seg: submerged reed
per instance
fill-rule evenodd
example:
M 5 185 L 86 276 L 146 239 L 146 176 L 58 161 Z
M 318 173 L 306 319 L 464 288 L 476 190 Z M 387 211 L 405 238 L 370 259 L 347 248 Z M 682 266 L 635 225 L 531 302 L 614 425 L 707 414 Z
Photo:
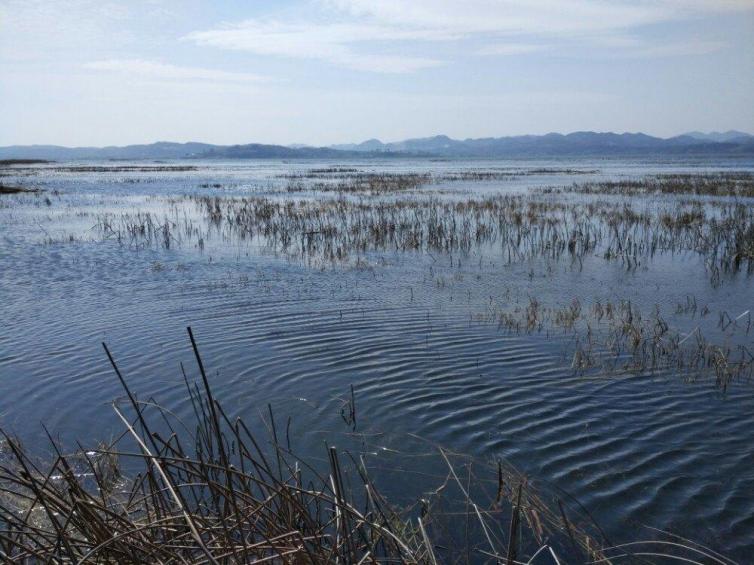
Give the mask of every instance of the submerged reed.
M 568 191 L 586 194 L 605 194 L 638 195 L 657 193 L 664 194 L 689 195 L 754 197 L 754 174 L 747 171 L 730 171 L 726 172 L 695 174 L 684 173 L 660 174 L 635 180 L 626 180 L 595 182 L 576 184 L 570 187 Z
M 747 310 L 734 318 L 723 311 L 718 326 L 729 338 L 735 337 L 737 342 L 720 344 L 707 341 L 698 324 L 692 331 L 685 334 L 673 329 L 661 315 L 657 307 L 648 315 L 643 315 L 639 308 L 629 300 L 596 302 L 589 308 L 584 307 L 577 298 L 564 307 L 550 308 L 542 307 L 536 299 L 530 298 L 528 304 L 511 309 L 490 303 L 487 311 L 476 316 L 478 320 L 496 323 L 498 328 L 517 333 L 547 332 L 561 330 L 572 337 L 572 347 L 566 349 L 571 359 L 571 368 L 578 373 L 597 372 L 601 375 L 632 373 L 643 374 L 671 371 L 688 379 L 714 377 L 715 384 L 724 391 L 735 380 L 750 379 L 754 374 L 754 353 L 747 342 L 752 329 L 751 311 Z M 695 298 L 687 297 L 686 303 L 677 305 L 677 313 L 696 312 Z M 701 317 L 709 315 L 708 311 L 700 313 Z
M 182 422 L 154 402 L 137 400 L 106 345 L 104 350 L 129 400 L 129 413 L 113 402 L 113 409 L 125 429 L 119 440 L 90 451 L 67 454 L 51 439 L 55 459 L 48 465 L 37 464 L 15 439 L 3 433 L 5 455 L 0 462 L 0 555 L 8 563 L 408 563 L 473 562 L 506 563 L 562 563 L 557 556 L 567 554 L 577 561 L 602 562 L 653 554 L 678 562 L 730 563 L 727 559 L 693 543 L 672 538 L 613 545 L 601 533 L 589 534 L 588 514 L 574 500 L 559 498 L 550 506 L 529 487 L 526 478 L 499 460 L 485 479 L 473 474 L 471 464 L 458 467 L 458 456 L 436 448 L 446 479 L 407 510 L 399 511 L 376 489 L 380 478 L 371 475 L 364 460 L 328 445 L 326 466 L 310 464 L 293 454 L 287 425 L 284 434 L 268 407 L 267 433 L 257 434 L 241 419 L 231 419 L 213 395 L 191 328 L 189 334 L 200 377 L 194 384 L 181 367 L 195 420 L 190 424 Z M 125 460 L 127 468 L 137 470 L 130 478 L 123 478 L 120 463 Z M 355 401 L 352 390 L 348 415 L 355 420 Z M 490 490 L 481 501 L 476 495 Z

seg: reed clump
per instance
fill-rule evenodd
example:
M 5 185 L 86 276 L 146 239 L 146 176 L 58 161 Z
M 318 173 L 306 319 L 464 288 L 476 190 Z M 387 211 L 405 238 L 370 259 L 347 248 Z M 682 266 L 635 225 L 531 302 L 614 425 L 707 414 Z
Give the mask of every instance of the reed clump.
M 289 421 L 283 433 L 269 407 L 266 433 L 258 434 L 241 419 L 231 419 L 214 397 L 194 337 L 188 328 L 200 378 L 195 383 L 182 371 L 195 420 L 184 423 L 152 401 L 138 401 L 106 345 L 105 351 L 129 401 L 129 410 L 113 402 L 113 409 L 125 429 L 120 439 L 92 450 L 67 454 L 51 439 L 54 457 L 50 464 L 38 464 L 15 439 L 5 434 L 0 470 L 0 555 L 8 563 L 238 563 L 261 562 L 288 563 L 437 563 L 459 554 L 480 561 L 516 563 L 538 552 L 558 563 L 554 548 L 562 546 L 586 559 L 602 558 L 598 541 L 582 529 L 583 519 L 565 503 L 555 512 L 528 487 L 525 477 L 499 460 L 484 482 L 494 487 L 491 498 L 480 501 L 472 499 L 473 484 L 459 479 L 458 456 L 437 448 L 446 480 L 406 511 L 395 508 L 380 494 L 363 458 L 357 458 L 332 446 L 326 447 L 327 465 L 311 464 L 292 453 Z M 443 538 L 462 525 L 477 532 L 465 548 L 443 547 Z M 466 508 L 462 519 L 443 509 L 449 504 Z M 353 388 L 347 417 L 355 424 L 356 414 Z M 460 503 L 439 500 L 453 490 L 461 497 Z M 126 479 L 121 462 L 136 472 Z
M 189 165 L 166 165 L 157 164 L 153 165 L 74 165 L 58 166 L 48 169 L 53 172 L 68 173 L 103 173 L 126 172 L 132 173 L 137 172 L 182 172 L 195 171 L 199 170 L 199 166 Z
M 530 168 L 509 167 L 487 168 L 472 168 L 435 172 L 401 172 L 397 173 L 375 172 L 356 168 L 336 166 L 332 167 L 316 168 L 305 171 L 280 174 L 278 178 L 290 180 L 285 190 L 289 192 L 329 192 L 377 194 L 413 190 L 427 185 L 458 182 L 479 182 L 502 181 L 529 176 L 554 175 L 578 175 L 593 174 L 599 171 L 564 168 Z
M 13 194 L 34 193 L 39 192 L 39 189 L 34 188 L 30 188 L 13 185 L 8 185 L 0 184 L 0 194 Z
M 323 192 L 380 194 L 410 191 L 431 183 L 433 177 L 427 173 L 383 173 L 353 172 L 341 173 L 342 169 L 316 169 L 307 173 L 296 173 L 283 176 L 290 180 L 285 190 L 290 193 L 301 192 Z M 303 182 L 303 179 L 324 179 L 317 182 Z
M 39 159 L 0 159 L 0 167 L 8 167 L 22 165 L 28 165 L 45 164 L 53 162 L 51 161 Z
M 730 197 L 754 197 L 754 174 L 747 171 L 731 171 L 726 172 L 691 174 L 661 174 L 634 180 L 626 180 L 595 182 L 576 184 L 567 189 L 571 192 L 586 194 L 638 195 L 653 194 L 696 195 Z
M 228 238 L 262 239 L 278 251 L 295 256 L 317 257 L 332 262 L 346 261 L 350 255 L 374 251 L 470 252 L 475 249 L 498 249 L 509 264 L 537 258 L 556 260 L 563 258 L 580 265 L 588 256 L 597 255 L 608 261 L 620 261 L 628 271 L 634 270 L 660 253 L 693 252 L 703 257 L 713 283 L 719 283 L 723 273 L 752 272 L 752 235 L 754 231 L 754 211 L 746 204 L 735 202 L 718 206 L 714 214 L 708 213 L 697 203 L 677 203 L 657 211 L 637 210 L 628 202 L 620 206 L 603 201 L 567 202 L 540 200 L 512 194 L 479 199 L 443 200 L 434 198 L 386 200 L 350 199 L 344 198 L 320 200 L 274 200 L 266 198 L 241 198 L 200 197 L 196 199 L 209 221 Z
M 724 390 L 736 379 L 751 379 L 754 374 L 754 353 L 746 343 L 752 330 L 752 317 L 749 310 L 734 318 L 722 312 L 717 327 L 731 337 L 739 336 L 735 343 L 719 344 L 706 339 L 699 325 L 686 334 L 673 329 L 656 307 L 648 316 L 643 314 L 631 300 L 598 301 L 586 309 L 577 298 L 569 304 L 559 307 L 544 307 L 536 298 L 530 298 L 527 305 L 511 309 L 491 303 L 487 312 L 476 317 L 480 320 L 496 323 L 498 328 L 517 333 L 551 332 L 561 330 L 573 336 L 572 359 L 571 368 L 580 373 L 597 369 L 603 373 L 628 372 L 642 374 L 670 371 L 688 378 L 713 377 L 716 385 Z M 675 313 L 697 314 L 696 298 L 687 297 L 686 302 L 677 304 Z M 700 313 L 700 318 L 710 314 L 705 306 Z
M 754 207 L 733 200 L 711 207 L 696 201 L 671 202 L 653 209 L 602 200 L 572 201 L 511 194 L 469 199 L 411 198 L 374 198 L 345 197 L 296 200 L 292 198 L 195 196 L 172 201 L 170 211 L 161 217 L 152 212 L 101 213 L 95 226 L 102 237 L 136 248 L 154 246 L 169 248 L 187 242 L 203 247 L 213 236 L 225 241 L 253 241 L 292 258 L 343 264 L 368 252 L 479 253 L 502 258 L 505 264 L 523 263 L 531 260 L 566 261 L 582 269 L 584 261 L 599 257 L 608 262 L 618 262 L 629 272 L 647 265 L 659 254 L 693 253 L 699 257 L 714 286 L 722 284 L 728 275 L 754 273 Z M 186 208 L 196 203 L 200 217 Z
M 311 463 L 294 455 L 290 440 L 290 419 L 283 432 L 268 406 L 267 431 L 260 435 L 239 418 L 231 419 L 213 395 L 194 335 L 188 330 L 200 377 L 194 383 L 181 366 L 195 421 L 185 423 L 151 399 L 138 400 L 106 345 L 104 350 L 128 399 L 128 409 L 114 402 L 112 408 L 125 429 L 116 441 L 68 454 L 50 438 L 54 459 L 45 465 L 34 460 L 15 439 L 3 433 L 0 449 L 0 556 L 8 563 L 179 563 L 183 564 L 292 563 L 386 563 L 429 564 L 463 562 L 520 564 L 533 562 L 559 564 L 565 560 L 599 562 L 652 555 L 676 562 L 701 561 L 724 565 L 732 562 L 708 549 L 668 533 L 645 541 L 613 544 L 576 500 L 558 497 L 550 504 L 535 493 L 526 477 L 504 462 L 474 466 L 473 460 L 436 447 L 441 483 L 407 508 L 395 508 L 378 489 L 379 477 L 371 474 L 364 459 L 327 445 L 325 464 Z M 346 423 L 355 426 L 357 412 L 352 388 Z

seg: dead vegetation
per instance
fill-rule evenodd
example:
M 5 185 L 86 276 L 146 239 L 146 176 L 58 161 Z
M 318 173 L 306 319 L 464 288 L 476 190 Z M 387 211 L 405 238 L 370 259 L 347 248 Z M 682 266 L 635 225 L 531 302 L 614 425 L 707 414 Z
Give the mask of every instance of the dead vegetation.
M 129 400 L 130 411 L 113 402 L 113 409 L 125 429 L 120 439 L 95 450 L 68 455 L 53 441 L 54 460 L 42 468 L 13 438 L 5 435 L 7 456 L 0 465 L 0 551 L 7 562 L 100 563 L 234 563 L 267 561 L 285 563 L 434 563 L 466 557 L 481 561 L 517 563 L 539 552 L 554 564 L 558 548 L 586 559 L 601 559 L 600 543 L 582 528 L 587 521 L 573 502 L 559 500 L 554 510 L 530 489 L 525 477 L 501 461 L 478 468 L 489 476 L 475 477 L 473 484 L 460 479 L 461 468 L 471 477 L 470 461 L 437 447 L 437 454 L 447 478 L 409 509 L 396 509 L 380 494 L 364 460 L 329 445 L 326 465 L 311 464 L 293 454 L 290 439 L 290 420 L 283 431 L 268 408 L 268 436 L 252 431 L 242 419 L 231 419 L 213 396 L 194 337 L 189 329 L 200 378 L 194 383 L 183 373 L 196 421 L 184 424 L 152 400 L 138 401 L 106 346 L 105 351 Z M 442 544 L 456 539 L 459 526 L 467 529 L 465 547 Z M 122 476 L 121 459 L 139 471 L 129 478 Z M 472 492 L 486 493 L 484 501 L 472 499 Z
M 732 171 L 728 172 L 690 174 L 661 174 L 634 180 L 626 180 L 595 182 L 572 185 L 567 191 L 585 194 L 607 194 L 631 196 L 636 195 L 659 194 L 688 195 L 724 197 L 754 197 L 754 174 L 747 171 Z
M 415 190 L 430 185 L 460 182 L 480 182 L 503 181 L 529 176 L 550 175 L 584 175 L 599 172 L 594 170 L 547 168 L 474 168 L 454 170 L 442 172 L 374 172 L 364 169 L 334 166 L 323 168 L 314 168 L 306 171 L 286 173 L 277 176 L 289 181 L 286 187 L 287 192 L 316 192 L 359 193 L 375 195 Z
M 4 159 L 0 161 L 0 167 L 5 167 L 21 165 L 28 165 L 45 164 L 53 162 L 53 161 L 44 160 L 40 159 Z
M 5 456 L 0 462 L 0 555 L 8 563 L 142 563 L 223 564 L 257 562 L 292 563 L 386 563 L 425 564 L 468 562 L 517 564 L 534 562 L 560 564 L 562 559 L 600 562 L 651 555 L 675 562 L 687 562 L 692 558 L 715 564 L 729 565 L 730 561 L 706 548 L 667 534 L 647 540 L 612 545 L 579 502 L 558 495 L 550 504 L 536 494 L 526 478 L 503 461 L 475 465 L 472 460 L 435 446 L 441 480 L 407 508 L 395 508 L 378 490 L 379 477 L 370 471 L 364 459 L 328 444 L 324 464 L 296 457 L 290 442 L 290 419 L 283 430 L 268 406 L 265 433 L 254 431 L 241 418 L 231 419 L 213 395 L 202 358 L 189 328 L 199 376 L 194 383 L 182 365 L 187 394 L 193 408 L 194 422 L 183 422 L 152 399 L 138 400 L 106 345 L 104 350 L 128 399 L 128 408 L 113 402 L 113 411 L 124 427 L 121 437 L 94 450 L 67 454 L 52 438 L 53 462 L 39 464 L 12 437 L 3 434 Z M 126 478 L 121 462 L 137 472 Z M 355 405 L 349 413 L 355 418 Z
M 596 302 L 590 307 L 584 307 L 577 298 L 567 305 L 553 308 L 544 307 L 534 297 L 524 306 L 506 308 L 492 302 L 488 310 L 476 318 L 497 324 L 499 328 L 518 333 L 534 333 L 562 331 L 572 337 L 570 350 L 571 368 L 578 373 L 609 375 L 618 373 L 655 374 L 670 372 L 691 379 L 712 376 L 717 386 L 724 391 L 735 379 L 750 379 L 754 374 L 754 353 L 746 343 L 752 330 L 752 315 L 750 309 L 732 318 L 727 312 L 721 313 L 718 328 L 737 340 L 728 344 L 710 343 L 704 336 L 700 324 L 687 334 L 673 329 L 656 308 L 647 315 L 643 315 L 639 308 L 629 300 Z M 676 313 L 697 313 L 695 300 L 687 296 L 687 303 L 677 305 Z M 709 309 L 700 310 L 700 317 L 709 316 Z
M 735 203 L 719 207 L 715 215 L 707 214 L 700 206 L 679 204 L 656 212 L 637 211 L 627 202 L 621 208 L 607 202 L 563 203 L 509 195 L 457 201 L 430 199 L 404 199 L 392 201 L 354 200 L 344 199 L 285 201 L 262 198 L 226 199 L 218 197 L 197 198 L 209 223 L 229 237 L 244 239 L 260 238 L 276 250 L 296 256 L 317 255 L 327 261 L 344 261 L 351 255 L 375 251 L 470 252 L 476 248 L 495 246 L 509 263 L 538 258 L 581 262 L 596 254 L 608 261 L 619 261 L 630 272 L 660 253 L 692 252 L 703 258 L 712 281 L 719 284 L 724 275 L 743 271 L 750 274 L 754 268 L 754 210 L 745 204 Z
M 39 192 L 39 189 L 9 185 L 0 184 L 0 194 L 11 194 L 30 193 L 34 193 Z

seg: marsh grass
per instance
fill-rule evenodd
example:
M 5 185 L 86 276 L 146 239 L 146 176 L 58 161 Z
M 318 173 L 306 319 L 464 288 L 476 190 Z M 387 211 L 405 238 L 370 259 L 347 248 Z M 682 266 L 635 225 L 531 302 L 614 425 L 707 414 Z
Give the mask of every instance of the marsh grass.
M 131 173 L 154 172 L 186 172 L 199 170 L 199 166 L 189 165 L 166 165 L 156 164 L 154 165 L 76 165 L 56 166 L 51 168 L 51 172 L 62 173 L 103 173 L 124 172 Z
M 0 194 L 8 194 L 31 193 L 35 193 L 39 192 L 39 189 L 33 188 L 23 187 L 12 185 L 8 185 L 0 184 Z
M 346 167 L 315 168 L 305 171 L 280 174 L 277 178 L 288 179 L 286 191 L 290 193 L 303 192 L 318 192 L 357 193 L 375 195 L 410 191 L 434 184 L 465 182 L 480 182 L 503 181 L 530 176 L 555 175 L 581 175 L 596 174 L 597 170 L 588 170 L 549 168 L 534 168 L 530 169 L 514 168 L 474 168 L 454 170 L 443 172 L 404 172 L 398 173 L 378 172 Z
M 717 327 L 729 336 L 740 337 L 735 343 L 721 344 L 708 341 L 698 325 L 687 334 L 673 329 L 656 308 L 647 315 L 643 315 L 639 308 L 629 300 L 611 301 L 597 301 L 590 307 L 584 307 L 577 298 L 564 306 L 551 308 L 545 307 L 532 297 L 526 305 L 510 309 L 491 303 L 487 312 L 477 315 L 476 319 L 497 324 L 498 328 L 517 333 L 554 333 L 560 331 L 572 337 L 570 350 L 571 368 L 578 373 L 607 375 L 617 373 L 653 374 L 669 371 L 689 379 L 713 376 L 715 384 L 724 391 L 736 379 L 751 379 L 754 374 L 754 351 L 745 343 L 752 332 L 752 316 L 749 310 L 734 317 L 725 312 L 720 314 Z M 694 297 L 687 297 L 686 302 L 677 304 L 676 312 L 696 314 L 697 306 Z M 702 307 L 700 317 L 709 316 L 709 311 Z
M 630 196 L 650 194 L 658 194 L 754 197 L 754 174 L 747 171 L 731 171 L 727 172 L 691 174 L 661 174 L 634 180 L 626 180 L 595 182 L 575 184 L 568 188 L 567 191 L 585 194 L 614 194 Z
M 295 261 L 322 266 L 351 265 L 358 269 L 375 269 L 369 259 L 371 253 L 412 254 L 447 258 L 452 265 L 479 263 L 478 277 L 482 275 L 482 258 L 502 259 L 502 265 L 527 265 L 536 260 L 548 266 L 545 277 L 552 273 L 551 266 L 561 264 L 572 270 L 583 270 L 585 262 L 620 265 L 628 275 L 640 278 L 656 257 L 668 254 L 692 254 L 698 258 L 693 267 L 705 271 L 714 288 L 754 273 L 754 208 L 735 201 L 709 207 L 696 201 L 670 202 L 657 207 L 598 199 L 557 200 L 545 195 L 502 195 L 483 198 L 444 200 L 431 197 L 378 199 L 349 197 L 311 199 L 199 196 L 174 201 L 170 211 L 162 216 L 143 212 L 99 216 L 97 227 L 102 237 L 136 249 L 147 247 L 170 249 L 190 243 L 203 252 L 213 241 L 254 244 Z M 712 374 L 723 389 L 736 378 L 751 376 L 753 369 L 751 349 L 737 342 L 729 346 L 707 342 L 700 331 L 688 337 L 673 330 L 657 311 L 645 317 L 627 300 L 583 309 L 578 301 L 561 308 L 546 308 L 535 299 L 524 307 L 512 310 L 498 307 L 483 315 L 506 330 L 520 332 L 564 330 L 574 334 L 571 367 L 580 372 L 597 370 L 655 372 L 672 369 L 688 377 Z M 438 289 L 447 289 L 462 273 L 435 271 L 430 265 L 430 277 Z M 187 213 L 185 206 L 195 206 L 195 213 Z
M 188 328 L 200 378 L 194 383 L 181 366 L 195 420 L 185 423 L 152 400 L 138 400 L 106 345 L 104 350 L 128 399 L 129 410 L 114 402 L 112 408 L 124 427 L 121 437 L 94 450 L 67 454 L 51 437 L 52 462 L 37 463 L 13 437 L 3 434 L 5 456 L 0 462 L 0 557 L 11 563 L 390 563 L 434 563 L 466 562 L 518 564 L 523 563 L 559 563 L 560 550 L 580 561 L 601 562 L 652 554 L 677 562 L 729 564 L 729 560 L 693 543 L 676 537 L 613 545 L 577 502 L 563 495 L 549 504 L 534 492 L 525 476 L 500 460 L 485 466 L 436 446 L 439 483 L 408 508 L 395 508 L 376 488 L 381 478 L 370 471 L 363 457 L 326 445 L 326 464 L 305 461 L 293 453 L 290 438 L 290 421 L 282 427 L 268 406 L 265 433 L 249 427 L 241 418 L 231 419 L 213 395 L 194 336 Z M 355 423 L 355 397 L 352 388 L 347 415 Z M 137 472 L 125 478 L 121 462 Z
M 676 203 L 657 210 L 637 210 L 629 202 L 618 205 L 603 201 L 565 202 L 506 195 L 487 198 L 449 201 L 432 198 L 409 198 L 386 201 L 366 199 L 275 200 L 262 197 L 244 198 L 195 197 L 210 226 L 227 238 L 249 240 L 258 238 L 277 251 L 297 257 L 317 257 L 330 262 L 347 261 L 352 254 L 361 254 L 372 251 L 470 253 L 475 250 L 496 248 L 507 263 L 520 263 L 534 259 L 565 260 L 580 265 L 595 254 L 610 262 L 620 262 L 628 272 L 649 263 L 656 254 L 690 252 L 701 256 L 713 284 L 722 284 L 724 275 L 754 271 L 754 209 L 738 202 L 717 206 L 713 215 L 698 203 Z
M 7 167 L 23 165 L 24 166 L 40 164 L 45 164 L 53 162 L 51 161 L 39 159 L 0 159 L 0 167 Z
M 290 193 L 301 192 L 323 192 L 380 194 L 410 191 L 431 183 L 433 178 L 430 174 L 414 173 L 358 173 L 350 172 L 344 175 L 330 170 L 332 172 L 314 172 L 284 175 L 290 180 L 285 190 Z M 327 179 L 326 181 L 312 182 L 304 182 L 303 179 Z

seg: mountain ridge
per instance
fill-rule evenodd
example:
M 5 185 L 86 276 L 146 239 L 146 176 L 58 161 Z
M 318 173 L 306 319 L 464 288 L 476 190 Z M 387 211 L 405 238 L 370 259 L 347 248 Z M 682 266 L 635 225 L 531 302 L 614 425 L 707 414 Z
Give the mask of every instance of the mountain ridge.
M 343 144 L 331 146 L 333 148 L 352 151 L 424 152 L 446 155 L 473 156 L 519 155 L 528 154 L 552 155 L 629 153 L 659 151 L 663 153 L 750 152 L 754 143 L 754 136 L 740 132 L 727 132 L 725 137 L 718 141 L 700 136 L 707 135 L 696 132 L 697 136 L 685 134 L 668 138 L 660 138 L 641 133 L 626 133 L 579 131 L 566 134 L 550 133 L 542 135 L 528 135 L 480 138 L 467 138 L 463 140 L 455 140 L 444 135 L 409 139 L 397 142 L 383 143 L 373 139 L 357 144 Z M 727 137 L 727 133 L 735 134 Z
M 715 131 L 707 133 L 696 131 L 688 132 L 684 135 L 701 140 L 719 142 L 728 142 L 752 137 L 752 135 L 738 130 L 729 130 L 724 132 L 719 132 Z
M 640 132 L 630 133 L 579 131 L 566 134 L 555 133 L 498 137 L 455 139 L 443 134 L 386 143 L 374 138 L 358 143 L 316 147 L 299 144 L 288 146 L 256 143 L 229 145 L 220 145 L 197 142 L 180 143 L 161 141 L 149 144 L 96 147 L 66 147 L 54 145 L 0 146 L 0 159 L 46 159 L 50 160 L 115 159 L 203 159 L 330 158 L 423 156 L 432 157 L 483 158 L 581 156 L 718 155 L 754 155 L 754 136 L 734 130 L 726 132 L 692 132 L 668 138 L 655 137 Z

